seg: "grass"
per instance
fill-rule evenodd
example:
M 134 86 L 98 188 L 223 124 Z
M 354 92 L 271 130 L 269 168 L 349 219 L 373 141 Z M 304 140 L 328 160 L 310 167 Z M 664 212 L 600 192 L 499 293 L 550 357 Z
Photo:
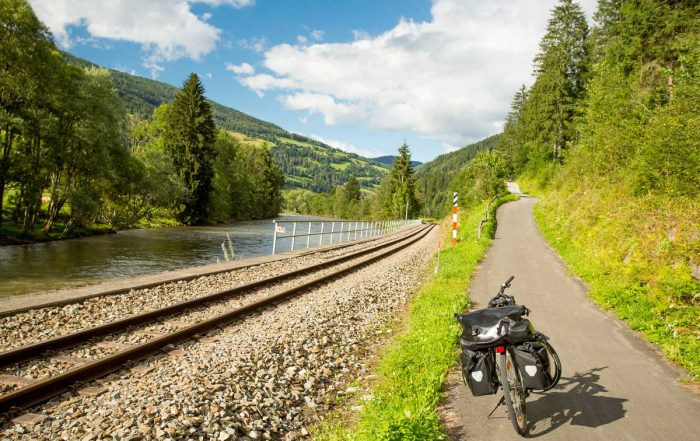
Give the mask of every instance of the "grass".
M 306 147 L 316 148 L 318 146 L 316 146 L 312 144 L 284 137 L 278 136 L 277 139 L 282 142 L 286 144 L 291 144 Z
M 541 201 L 535 208 L 535 218 L 544 236 L 576 273 L 590 288 L 589 296 L 603 308 L 612 311 L 651 342 L 659 346 L 667 358 L 684 368 L 690 375 L 684 381 L 697 382 L 700 378 L 700 285 L 692 276 L 692 262 L 700 263 L 699 210 L 697 205 L 677 199 L 664 201 L 659 198 L 625 196 L 611 190 L 593 189 L 577 192 L 537 190 L 536 181 L 526 181 L 525 186 L 535 190 Z
M 274 143 L 266 140 L 255 138 L 251 138 L 244 134 L 238 132 L 228 131 L 228 133 L 238 141 L 243 144 L 254 147 L 264 147 L 266 148 L 274 146 Z
M 366 403 L 354 424 L 343 422 L 328 422 L 318 428 L 314 434 L 318 440 L 437 440 L 446 439 L 436 409 L 442 398 L 441 391 L 447 374 L 457 357 L 456 345 L 460 329 L 452 314 L 464 311 L 468 304 L 465 288 L 475 268 L 484 255 L 493 232 L 493 222 L 488 224 L 481 239 L 476 238 L 476 228 L 483 215 L 484 207 L 480 206 L 462 215 L 460 242 L 452 248 L 446 228 L 437 274 L 422 286 L 410 303 L 406 319 L 406 329 L 390 342 L 378 365 L 379 380 L 372 393 L 374 399 Z M 507 201 L 516 200 L 514 195 L 499 200 L 492 208 L 495 213 L 496 207 Z

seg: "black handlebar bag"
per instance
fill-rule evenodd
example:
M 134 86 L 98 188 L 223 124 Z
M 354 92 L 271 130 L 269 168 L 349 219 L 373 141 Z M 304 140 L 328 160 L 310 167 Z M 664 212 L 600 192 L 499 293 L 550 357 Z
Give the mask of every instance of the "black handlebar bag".
M 529 320 L 525 316 L 530 312 L 525 306 L 518 305 L 495 308 L 488 308 L 479 310 L 466 314 L 454 314 L 462 326 L 461 344 L 463 348 L 467 348 L 473 350 L 492 347 L 506 343 L 515 344 L 533 339 L 535 334 L 534 328 Z

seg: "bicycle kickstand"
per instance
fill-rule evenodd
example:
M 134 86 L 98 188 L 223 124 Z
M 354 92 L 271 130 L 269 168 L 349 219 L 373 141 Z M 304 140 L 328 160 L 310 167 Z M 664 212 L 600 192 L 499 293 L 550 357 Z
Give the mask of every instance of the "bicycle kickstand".
M 500 405 L 504 405 L 505 403 L 505 398 L 506 397 L 502 396 L 499 401 L 491 412 L 488 414 L 487 419 L 491 417 L 496 410 L 497 410 Z

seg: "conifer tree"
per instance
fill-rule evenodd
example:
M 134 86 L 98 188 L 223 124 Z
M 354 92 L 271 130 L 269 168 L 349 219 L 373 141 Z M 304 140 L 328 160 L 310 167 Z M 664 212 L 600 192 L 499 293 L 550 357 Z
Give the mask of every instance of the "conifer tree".
M 189 191 L 189 195 L 184 202 L 183 207 L 178 216 L 183 223 L 190 224 L 199 224 L 207 222 L 209 202 L 212 191 L 214 144 L 216 136 L 216 130 L 210 107 L 204 96 L 204 89 L 197 75 L 192 73 L 185 82 L 182 89 L 168 108 L 168 115 L 165 133 L 165 142 L 166 150 L 172 158 L 176 169 Z
M 541 160 L 546 159 L 561 161 L 563 149 L 573 140 L 575 134 L 573 123 L 579 101 L 583 96 L 587 67 L 587 52 L 585 42 L 589 31 L 582 8 L 572 0 L 562 0 L 554 9 L 548 24 L 546 33 L 540 44 L 540 51 L 534 59 L 536 80 L 531 90 L 529 98 L 523 108 L 522 122 L 525 126 L 525 136 L 531 141 L 529 157 Z
M 416 181 L 413 169 L 411 165 L 411 156 L 409 147 L 405 142 L 399 147 L 398 154 L 394 162 L 390 173 L 385 179 L 379 191 L 380 195 L 383 217 L 394 218 L 392 219 L 416 216 L 420 209 L 419 201 L 416 194 Z
M 527 100 L 529 92 L 526 86 L 522 85 L 513 98 L 510 111 L 505 122 L 503 133 L 498 141 L 497 150 L 502 151 L 508 160 L 511 169 L 510 172 L 515 173 L 521 171 L 527 158 L 525 149 L 523 147 L 526 141 L 522 135 L 519 124 L 521 113 L 524 105 Z
M 359 183 L 357 179 L 354 175 L 351 175 L 344 187 L 344 191 L 347 199 L 350 201 L 360 201 L 362 195 Z

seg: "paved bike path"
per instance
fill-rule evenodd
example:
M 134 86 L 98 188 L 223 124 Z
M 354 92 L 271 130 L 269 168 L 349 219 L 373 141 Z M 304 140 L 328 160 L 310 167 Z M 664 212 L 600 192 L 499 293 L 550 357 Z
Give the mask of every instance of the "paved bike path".
M 560 386 L 545 394 L 531 394 L 527 402 L 528 419 L 531 425 L 529 437 L 556 440 L 700 440 L 700 397 L 673 380 L 681 374 L 623 323 L 600 309 L 587 298 L 585 286 L 567 274 L 565 266 L 539 232 L 532 215 L 535 199 L 524 197 L 500 208 L 497 215 L 498 227 L 495 239 L 470 286 L 469 294 L 476 308 L 482 308 L 511 274 L 516 277 L 508 293 L 532 310 L 530 318 L 537 329 L 549 336 L 562 361 L 563 371 Z M 491 417 L 487 418 L 502 394 L 473 398 L 455 368 L 449 375 L 447 386 L 448 399 L 442 412 L 448 435 L 457 440 L 499 440 L 520 439 L 507 418 L 505 406 L 500 406 Z

